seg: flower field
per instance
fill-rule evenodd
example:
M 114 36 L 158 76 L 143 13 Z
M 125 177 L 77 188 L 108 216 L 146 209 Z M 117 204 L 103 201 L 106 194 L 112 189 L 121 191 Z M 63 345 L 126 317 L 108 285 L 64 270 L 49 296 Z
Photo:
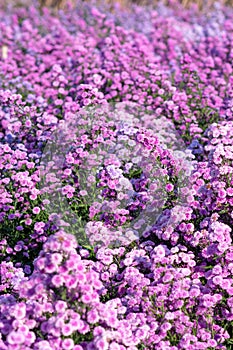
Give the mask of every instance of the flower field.
M 132 5 L 124 9 L 104 3 L 79 3 L 71 9 L 60 10 L 55 14 L 48 9 L 41 11 L 38 6 L 6 8 L 0 11 L 0 302 L 0 350 L 124 350 L 170 350 L 233 349 L 233 62 L 233 8 L 216 3 L 207 13 L 195 7 L 185 8 L 173 0 L 168 7 L 160 3 L 145 7 Z

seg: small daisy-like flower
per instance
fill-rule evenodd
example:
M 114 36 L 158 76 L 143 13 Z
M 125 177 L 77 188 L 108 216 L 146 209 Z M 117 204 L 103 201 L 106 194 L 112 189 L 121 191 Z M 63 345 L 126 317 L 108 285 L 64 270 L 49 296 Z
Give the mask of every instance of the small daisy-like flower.
M 64 284 L 64 280 L 62 276 L 58 275 L 54 275 L 56 276 L 53 276 L 51 281 L 54 286 L 58 288 L 59 287 L 60 287 Z
M 62 349 L 67 350 L 73 350 L 74 348 L 74 341 L 70 338 L 66 339 L 65 338 L 62 342 Z
M 40 208 L 38 207 L 34 207 L 32 211 L 34 215 L 35 214 L 39 214 L 40 212 Z

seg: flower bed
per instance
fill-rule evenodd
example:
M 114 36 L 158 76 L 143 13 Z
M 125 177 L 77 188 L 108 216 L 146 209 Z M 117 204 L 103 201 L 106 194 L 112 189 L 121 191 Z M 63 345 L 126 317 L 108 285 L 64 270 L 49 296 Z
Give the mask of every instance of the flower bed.
M 233 326 L 233 246 L 232 242 L 233 206 L 233 96 L 232 57 L 233 9 L 216 4 L 211 13 L 206 14 L 195 9 L 185 9 L 176 3 L 168 7 L 161 4 L 151 7 L 132 6 L 124 12 L 116 7 L 113 14 L 109 5 L 78 4 L 72 11 L 60 12 L 55 16 L 44 8 L 42 15 L 37 7 L 11 9 L 0 12 L 0 269 L 1 276 L 0 297 L 0 349 L 20 349 L 131 350 L 232 349 Z

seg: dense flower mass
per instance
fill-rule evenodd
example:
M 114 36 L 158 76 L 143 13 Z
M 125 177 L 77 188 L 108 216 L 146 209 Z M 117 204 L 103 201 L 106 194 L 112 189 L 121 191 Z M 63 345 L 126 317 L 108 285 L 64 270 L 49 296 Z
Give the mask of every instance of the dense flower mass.
M 132 6 L 124 10 L 104 3 L 99 4 L 78 2 L 72 10 L 68 7 L 55 14 L 47 9 L 40 11 L 36 3 L 30 8 L 10 7 L 0 10 L 0 306 L 0 350 L 125 350 L 197 350 L 232 350 L 233 326 L 233 89 L 233 9 L 216 4 L 211 10 L 205 7 L 201 13 L 195 6 L 186 10 L 174 0 L 167 6 L 160 4 L 146 7 Z

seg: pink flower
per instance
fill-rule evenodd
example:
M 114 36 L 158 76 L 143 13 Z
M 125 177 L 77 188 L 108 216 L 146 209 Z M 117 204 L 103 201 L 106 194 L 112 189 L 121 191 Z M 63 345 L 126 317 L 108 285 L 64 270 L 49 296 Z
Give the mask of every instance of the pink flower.
M 229 188 L 227 188 L 226 191 L 228 196 L 233 196 L 233 188 L 231 187 Z
M 62 349 L 67 350 L 73 350 L 74 348 L 74 341 L 72 339 L 68 338 L 69 339 L 64 339 L 62 342 Z
M 172 192 L 174 188 L 173 184 L 170 184 L 170 183 L 166 185 L 166 189 L 168 192 Z
M 64 313 L 67 308 L 67 306 L 66 302 L 62 301 L 63 300 L 58 300 L 55 305 L 55 309 L 57 312 Z
M 92 324 L 97 323 L 99 320 L 99 316 L 97 311 L 95 310 L 90 310 L 87 315 L 87 321 Z
M 54 286 L 58 288 L 59 287 L 60 287 L 64 284 L 64 280 L 62 276 L 58 275 L 54 275 L 56 276 L 53 276 L 51 281 Z
M 102 338 L 102 339 L 96 341 L 96 350 L 108 350 L 108 343 L 106 339 Z
M 87 196 L 87 194 L 88 194 L 86 190 L 82 190 L 78 193 L 82 196 Z
M 40 212 L 40 208 L 38 207 L 34 207 L 32 211 L 34 214 L 39 214 Z
M 25 318 L 26 314 L 26 307 L 25 303 L 20 303 L 18 304 L 14 307 L 13 308 L 14 311 L 13 312 L 16 319 L 20 320 Z
M 7 341 L 9 344 L 14 345 L 23 344 L 25 340 L 25 336 L 20 332 L 12 331 L 8 334 L 7 339 Z
M 85 294 L 83 295 L 82 295 L 81 299 L 83 303 L 90 303 L 91 301 L 92 300 L 90 295 L 89 294 Z
M 32 219 L 26 219 L 25 222 L 26 225 L 31 225 L 32 221 Z
M 221 285 L 222 281 L 222 277 L 220 276 L 217 276 L 213 277 L 213 283 L 216 285 Z
M 46 264 L 44 268 L 44 269 L 46 273 L 52 273 L 57 272 L 57 265 L 53 263 L 50 262 Z
M 62 334 L 65 336 L 70 336 L 73 332 L 73 327 L 69 324 L 64 324 L 62 327 Z
M 157 255 L 162 258 L 165 257 L 166 253 L 164 247 L 161 245 L 157 246 L 155 249 L 154 247 L 154 251 L 156 254 Z

